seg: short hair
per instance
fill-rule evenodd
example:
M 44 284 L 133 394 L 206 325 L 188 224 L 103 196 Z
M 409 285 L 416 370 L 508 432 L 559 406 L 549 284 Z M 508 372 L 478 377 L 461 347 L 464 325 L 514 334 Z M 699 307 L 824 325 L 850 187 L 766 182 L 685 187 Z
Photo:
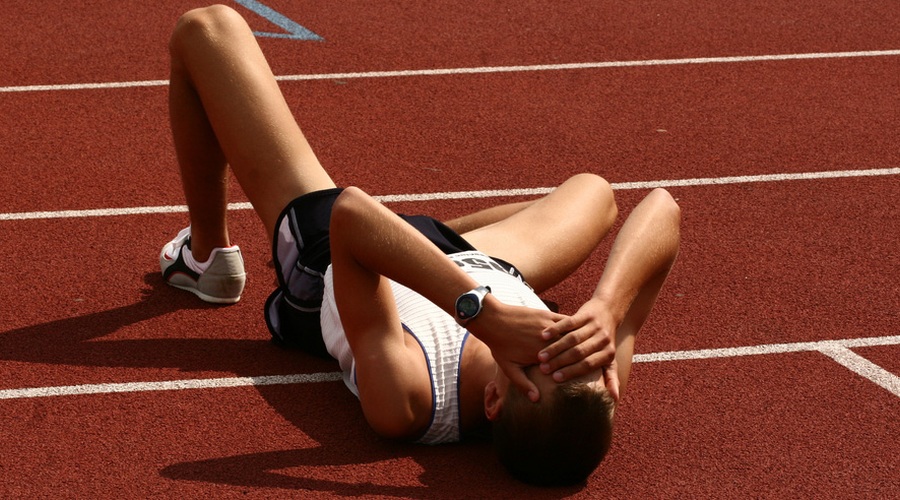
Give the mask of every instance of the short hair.
M 542 486 L 567 486 L 582 483 L 597 467 L 608 452 L 612 439 L 612 430 L 615 402 L 606 389 L 598 389 L 583 382 L 570 381 L 556 386 L 552 393 L 544 396 L 536 403 L 531 402 L 520 391 L 510 388 L 499 415 L 492 425 L 493 444 L 500 461 L 514 477 L 526 483 Z

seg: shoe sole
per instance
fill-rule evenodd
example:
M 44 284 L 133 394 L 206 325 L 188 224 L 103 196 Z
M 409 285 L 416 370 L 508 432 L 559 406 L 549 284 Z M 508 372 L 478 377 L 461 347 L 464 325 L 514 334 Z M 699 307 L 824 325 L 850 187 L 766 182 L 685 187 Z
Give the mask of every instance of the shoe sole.
M 233 304 L 238 302 L 241 298 L 240 294 L 243 290 L 245 282 L 245 276 L 241 275 L 222 277 L 224 276 L 208 276 L 214 280 L 205 280 L 203 275 L 198 282 L 186 275 L 179 273 L 175 273 L 166 281 L 170 286 L 193 293 L 195 295 L 203 301 L 218 304 Z M 236 289 L 237 294 L 233 293 Z

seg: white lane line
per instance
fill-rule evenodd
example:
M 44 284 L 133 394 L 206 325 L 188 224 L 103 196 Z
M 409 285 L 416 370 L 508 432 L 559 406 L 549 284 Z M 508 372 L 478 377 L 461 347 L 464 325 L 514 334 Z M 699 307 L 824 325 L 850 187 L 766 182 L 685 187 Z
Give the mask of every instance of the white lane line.
M 280 385 L 325 382 L 342 380 L 342 376 L 338 371 L 328 373 L 299 374 L 289 375 L 227 378 L 205 379 L 194 379 L 152 382 L 113 383 L 31 388 L 0 390 L 0 399 L 24 399 L 44 397 L 96 394 L 127 393 L 157 391 L 169 391 L 193 389 L 208 389 L 253 386 Z
M 664 361 L 697 360 L 798 352 L 819 352 L 831 358 L 843 366 L 887 390 L 900 398 L 900 378 L 850 350 L 852 348 L 877 346 L 900 345 L 900 335 L 894 336 L 851 339 L 836 341 L 827 341 L 764 345 L 729 348 L 666 352 L 650 354 L 638 354 L 634 356 L 634 362 L 657 362 Z
M 861 356 L 844 346 L 838 345 L 828 345 L 818 349 L 824 354 L 855 373 L 869 380 L 887 390 L 896 396 L 900 397 L 900 377 L 889 372 L 880 366 Z
M 64 218 L 86 218 L 110 216 L 154 214 L 161 213 L 176 213 L 187 212 L 187 205 L 178 206 L 159 206 L 141 207 L 75 210 L 45 211 L 10 213 L 0 213 L 0 221 L 7 220 L 57 219 Z
M 685 179 L 679 180 L 665 180 L 645 182 L 630 182 L 613 184 L 614 189 L 646 189 L 658 187 L 682 187 L 772 182 L 803 180 L 813 180 L 843 178 L 877 176 L 900 175 L 900 168 L 885 168 L 881 169 L 846 170 L 797 173 L 769 174 L 708 178 Z
M 894 336 L 765 345 L 715 349 L 708 349 L 640 354 L 634 356 L 634 363 L 709 359 L 784 353 L 816 351 L 840 357 L 837 361 L 847 367 L 886 388 L 894 394 L 900 396 L 900 382 L 896 377 L 848 350 L 853 347 L 900 345 L 900 335 Z M 336 381 L 343 379 L 340 372 L 323 372 L 323 373 L 254 377 L 203 379 L 150 382 L 115 383 L 0 390 L 0 400 L 79 395 L 218 388 L 294 384 Z
M 634 355 L 633 362 L 653 362 L 710 359 L 798 352 L 817 351 L 834 347 L 849 348 L 896 345 L 900 345 L 900 335 L 895 336 L 875 337 L 838 340 L 758 345 L 727 348 L 705 349 L 682 351 L 674 351 Z
M 285 81 L 335 80 L 425 76 L 548 71 L 558 71 L 653 66 L 781 61 L 796 60 L 854 58 L 896 56 L 900 55 L 900 50 L 834 52 L 743 56 L 708 57 L 576 63 L 458 68 L 387 71 L 286 75 L 277 76 L 276 80 Z M 168 80 L 148 80 L 144 81 L 64 84 L 13 86 L 0 87 L 0 93 L 111 89 L 142 87 L 155 87 L 168 85 Z
M 768 55 L 709 57 L 596 62 L 484 67 L 422 70 L 411 70 L 330 74 L 318 75 L 288 75 L 276 78 L 288 81 L 303 80 L 344 79 L 452 75 L 515 72 L 556 71 L 653 66 L 734 63 L 797 60 L 896 56 L 900 54 L 900 50 L 883 50 L 879 51 L 866 51 Z
M 785 181 L 900 175 L 900 168 L 885 168 L 881 169 L 850 170 L 796 173 L 770 174 L 711 178 L 680 179 L 633 182 L 613 183 L 612 188 L 618 190 L 649 189 L 657 187 L 685 187 Z M 0 213 L 0 221 L 73 218 L 88 218 L 95 217 L 188 212 L 185 204 L 171 206 L 155 206 L 124 208 Z M 546 187 L 535 188 L 447 192 L 383 195 L 373 197 L 383 203 L 485 198 L 542 195 L 551 192 L 554 188 Z M 249 202 L 229 203 L 228 210 L 244 210 L 253 209 Z

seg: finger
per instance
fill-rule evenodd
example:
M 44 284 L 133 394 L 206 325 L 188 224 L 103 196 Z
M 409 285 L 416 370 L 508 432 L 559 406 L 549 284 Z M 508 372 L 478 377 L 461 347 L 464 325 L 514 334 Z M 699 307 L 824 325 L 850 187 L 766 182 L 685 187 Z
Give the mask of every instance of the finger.
M 619 383 L 617 370 L 614 364 L 606 368 L 604 372 L 604 376 L 606 387 L 614 401 L 619 402 Z
M 504 368 L 504 372 L 516 388 L 524 393 L 532 402 L 536 402 L 540 399 L 540 394 L 537 387 L 525 374 L 523 369 L 517 366 L 513 366 L 511 369 Z
M 549 373 L 567 366 L 579 363 L 591 356 L 596 357 L 599 353 L 601 357 L 601 362 L 597 367 L 609 364 L 614 356 L 614 346 L 608 337 L 600 335 L 591 335 L 590 332 L 585 332 L 579 335 L 574 333 L 565 337 L 573 336 L 576 340 L 585 339 L 575 343 L 571 343 L 567 348 L 554 356 L 547 359 L 541 359 L 542 371 Z M 552 354 L 553 351 L 547 351 Z
M 538 354 L 539 361 L 543 363 L 549 362 L 564 353 L 574 348 L 586 340 L 589 336 L 589 332 L 585 330 L 581 329 L 570 332 L 544 348 Z
M 562 316 L 559 320 L 545 329 L 542 333 L 545 340 L 555 339 L 565 335 L 565 334 L 582 326 L 578 321 L 576 317 L 570 317 Z
M 590 352 L 591 344 L 590 339 L 587 339 L 587 344 L 580 342 L 573 336 L 570 340 L 565 343 L 552 346 L 546 350 L 539 352 L 540 368 L 543 373 L 548 374 L 563 367 L 574 364 L 584 359 Z
M 596 371 L 610 364 L 610 358 L 614 358 L 614 353 L 610 355 L 608 349 L 592 354 L 575 363 L 567 365 L 552 372 L 552 377 L 556 382 L 561 382 L 582 376 Z
M 555 322 L 559 322 L 569 318 L 571 317 L 560 313 L 550 311 L 549 314 L 549 319 L 550 319 Z

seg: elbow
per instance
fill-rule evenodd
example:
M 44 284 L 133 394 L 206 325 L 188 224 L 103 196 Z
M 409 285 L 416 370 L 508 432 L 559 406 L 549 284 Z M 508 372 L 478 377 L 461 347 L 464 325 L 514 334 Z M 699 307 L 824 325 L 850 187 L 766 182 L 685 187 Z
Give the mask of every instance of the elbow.
M 665 240 L 668 244 L 666 246 L 669 257 L 669 267 L 673 264 L 679 250 L 681 239 L 681 223 L 682 217 L 681 208 L 676 201 L 668 191 L 662 188 L 656 188 L 646 197 L 651 205 L 657 218 L 657 229 L 668 236 Z
M 401 422 L 392 422 L 386 425 L 372 425 L 372 427 L 378 435 L 386 439 L 401 441 L 413 441 L 422 435 L 414 426 L 405 424 Z
M 380 436 L 387 439 L 401 441 L 412 441 L 420 437 L 424 432 L 421 425 L 415 417 L 412 411 L 404 412 L 390 412 L 390 415 L 385 416 L 383 411 L 368 412 L 364 407 L 364 415 L 371 428 Z

